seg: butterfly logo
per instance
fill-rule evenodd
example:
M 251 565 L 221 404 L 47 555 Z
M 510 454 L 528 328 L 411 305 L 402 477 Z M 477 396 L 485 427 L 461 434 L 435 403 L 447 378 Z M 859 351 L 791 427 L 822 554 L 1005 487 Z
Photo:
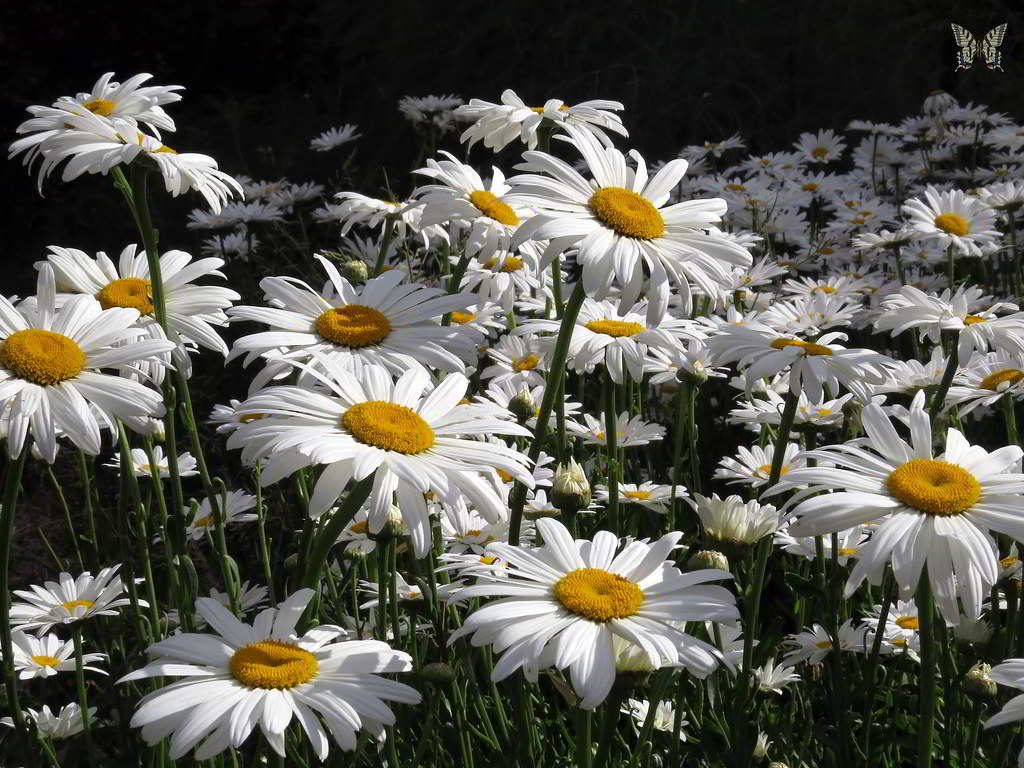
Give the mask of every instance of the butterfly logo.
M 957 47 L 957 62 L 956 71 L 970 69 L 979 51 L 979 45 L 977 39 L 965 28 L 955 23 L 951 23 L 953 34 Z M 981 53 L 988 69 L 1002 71 L 1000 49 L 1008 24 L 1003 23 L 990 30 L 983 38 L 980 45 Z

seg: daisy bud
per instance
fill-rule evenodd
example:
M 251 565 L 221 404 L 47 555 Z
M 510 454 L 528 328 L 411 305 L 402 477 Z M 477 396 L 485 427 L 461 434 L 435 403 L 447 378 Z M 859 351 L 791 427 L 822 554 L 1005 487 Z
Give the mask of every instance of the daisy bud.
M 442 662 L 434 662 L 423 666 L 420 671 L 419 676 L 424 682 L 446 686 L 450 685 L 455 679 L 455 672 L 449 664 Z
M 509 402 L 508 409 L 515 415 L 520 424 L 524 424 L 527 420 L 536 416 L 538 408 L 537 404 L 529 389 L 523 388 Z
M 757 737 L 753 752 L 753 758 L 756 760 L 762 760 L 766 758 L 768 750 L 772 742 L 768 739 L 766 733 L 760 732 Z
M 994 698 L 997 693 L 997 684 L 991 677 L 992 667 L 988 664 L 979 662 L 972 666 L 967 673 L 963 684 L 965 693 L 969 696 L 979 701 Z
M 571 514 L 587 507 L 591 501 L 591 488 L 583 469 L 571 456 L 567 465 L 559 463 L 554 476 L 552 491 L 552 503 L 564 513 Z
M 405 527 L 400 508 L 391 504 L 388 520 L 377 534 L 370 533 L 370 538 L 381 543 L 393 539 L 397 539 L 407 535 L 408 531 Z
M 703 550 L 697 552 L 689 558 L 686 564 L 686 570 L 690 571 L 694 571 L 706 569 L 717 569 L 727 571 L 729 570 L 729 561 L 725 554 L 715 550 Z
M 367 264 L 358 258 L 340 263 L 338 268 L 341 275 L 354 284 L 361 284 L 365 283 L 369 276 L 369 270 Z

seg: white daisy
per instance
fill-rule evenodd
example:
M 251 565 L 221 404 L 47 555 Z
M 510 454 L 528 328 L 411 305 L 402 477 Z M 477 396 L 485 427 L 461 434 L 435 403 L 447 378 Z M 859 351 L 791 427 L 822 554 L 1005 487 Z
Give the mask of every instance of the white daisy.
M 705 570 L 683 574 L 666 558 L 675 547 L 682 534 L 673 532 L 652 543 L 632 540 L 616 555 L 621 543 L 614 534 L 600 530 L 592 540 L 573 540 L 566 528 L 551 518 L 535 522 L 545 544 L 532 550 L 500 543 L 489 544 L 488 551 L 509 565 L 501 576 L 480 573 L 476 584 L 454 592 L 458 599 L 503 596 L 470 614 L 448 642 L 469 634 L 474 645 L 492 645 L 503 653 L 491 676 L 500 681 L 522 666 L 527 679 L 535 682 L 542 667 L 569 668 L 572 683 L 584 709 L 593 709 L 606 699 L 616 676 L 613 640 L 616 636 L 641 648 L 652 668 L 682 664 L 704 676 L 716 667 L 719 657 L 715 649 L 680 630 L 674 623 L 712 619 L 730 621 L 738 618 L 734 596 L 724 588 L 706 583 L 732 577 L 725 571 Z
M 818 540 L 821 540 L 822 550 L 827 560 L 836 560 L 840 566 L 846 566 L 851 558 L 855 559 L 859 557 L 863 546 L 870 538 L 871 526 L 864 524 L 836 532 L 837 549 L 833 552 L 832 537 L 796 537 L 789 535 L 789 523 L 782 523 L 774 538 L 774 544 L 789 553 L 814 561 L 817 557 Z
M 655 709 L 652 725 L 654 730 L 670 733 L 675 731 L 676 710 L 671 701 L 661 700 Z M 628 699 L 621 708 L 621 712 L 631 715 L 638 729 L 646 723 L 650 710 L 650 701 L 646 700 Z M 687 738 L 684 727 L 689 724 L 684 713 L 680 721 L 679 740 L 685 742 Z
M 132 470 L 134 477 L 151 477 L 155 474 L 164 479 L 170 478 L 169 458 L 165 456 L 163 448 L 159 445 L 154 445 L 152 449 L 153 455 L 153 461 L 144 449 L 138 448 L 131 449 Z M 194 476 L 198 474 L 196 459 L 188 452 L 184 452 L 178 456 L 178 467 L 179 477 Z M 111 462 L 105 464 L 105 466 L 120 470 L 121 464 L 121 458 L 119 453 L 114 453 Z
M 525 243 L 515 252 L 497 251 L 485 261 L 472 260 L 468 263 L 459 285 L 460 290 L 471 292 L 477 296 L 480 302 L 492 302 L 501 307 L 504 312 L 512 314 L 517 301 L 541 292 L 546 281 L 546 273 L 540 267 L 536 244 Z
M 618 483 L 619 503 L 639 505 L 660 514 L 666 514 L 670 511 L 673 498 L 680 501 L 688 491 L 683 485 L 666 485 L 647 481 L 639 484 L 625 483 Z M 602 502 L 607 503 L 609 491 L 606 485 L 598 485 L 595 489 L 595 497 Z
M 195 608 L 218 635 L 183 633 L 153 644 L 147 650 L 156 660 L 120 679 L 119 683 L 155 677 L 185 677 L 142 698 L 130 724 L 141 729 L 142 737 L 150 746 L 169 736 L 171 759 L 179 759 L 194 747 L 196 760 L 206 760 L 228 748 L 241 746 L 257 724 L 274 752 L 285 757 L 285 734 L 294 716 L 321 762 L 328 755 L 328 733 L 345 752 L 356 748 L 358 730 L 364 729 L 378 737 L 395 719 L 386 701 L 417 704 L 422 698 L 413 688 L 380 676 L 384 673 L 411 671 L 411 657 L 378 641 L 335 641 L 345 631 L 334 625 L 317 626 L 298 637 L 295 627 L 314 593 L 306 588 L 295 593 L 276 607 L 263 610 L 251 625 L 242 623 L 214 599 L 198 598 Z
M 790 635 L 784 640 L 784 644 L 794 647 L 783 656 L 783 663 L 793 666 L 802 662 L 814 665 L 820 664 L 833 649 L 835 644 L 832 637 L 824 627 L 819 624 L 814 624 L 812 630 Z M 870 649 L 866 637 L 866 627 L 854 628 L 852 619 L 846 621 L 840 626 L 838 641 L 840 651 L 847 651 L 865 653 Z
M 754 668 L 752 671 L 757 683 L 759 690 L 780 695 L 784 687 L 791 683 L 802 681 L 802 677 L 794 672 L 794 664 L 783 663 L 776 666 L 774 659 L 769 659 L 763 666 Z
M 987 354 L 977 354 L 964 364 L 955 377 L 946 397 L 946 407 L 958 406 L 959 415 L 964 416 L 980 406 L 989 407 L 1000 401 L 1004 396 L 1009 396 L 1016 401 L 1024 397 L 1024 355 L 996 352 Z
M 49 634 L 38 637 L 26 634 L 22 631 L 13 631 L 12 635 L 13 651 L 13 664 L 20 680 L 26 680 L 54 676 L 60 672 L 75 671 L 76 667 L 74 644 L 74 640 L 62 641 L 55 635 Z M 107 655 L 100 653 L 83 653 L 82 660 L 84 665 L 105 660 Z M 86 670 L 107 674 L 104 670 L 89 666 L 82 666 Z
M 480 473 L 501 469 L 529 487 L 535 485 L 524 454 L 502 446 L 465 438 L 490 434 L 530 435 L 526 429 L 499 417 L 495 410 L 479 404 L 461 405 L 469 381 L 460 374 L 450 374 L 424 397 L 431 378 L 422 367 L 409 368 L 396 382 L 382 366 L 365 365 L 359 378 L 329 360 L 320 361 L 324 374 L 308 371 L 330 391 L 324 393 L 293 386 L 272 387 L 252 396 L 237 409 L 240 414 L 261 413 L 267 416 L 240 426 L 228 439 L 228 448 L 242 448 L 243 461 L 266 460 L 260 483 L 271 484 L 304 466 L 326 464 L 311 494 L 308 513 L 315 519 L 331 508 L 350 481 L 374 477 L 370 498 L 369 533 L 377 534 L 386 523 L 395 494 L 418 557 L 426 553 L 430 543 L 430 527 L 424 494 L 431 490 L 450 502 L 463 493 L 486 518 L 494 522 L 507 517 L 507 507 Z
M 727 456 L 722 458 L 714 474 L 715 478 L 727 480 L 729 484 L 743 484 L 755 489 L 764 485 L 769 481 L 775 448 L 773 443 L 762 446 L 755 444 L 749 447 L 739 446 L 735 457 Z M 797 443 L 787 443 L 782 463 L 780 480 L 785 481 L 787 475 L 792 469 L 804 466 L 804 460 L 796 456 L 801 451 Z
M 175 348 L 171 341 L 144 338 L 146 332 L 134 326 L 140 314 L 136 309 L 118 308 L 104 310 L 92 296 L 74 296 L 57 311 L 54 272 L 47 263 L 39 271 L 34 313 L 24 316 L 6 299 L 0 296 L 0 409 L 9 415 L 7 450 L 11 458 L 19 456 L 29 429 L 42 457 L 51 464 L 56 459 L 58 431 L 86 453 L 96 456 L 101 446 L 99 416 L 110 426 L 116 418 L 125 420 L 164 415 L 162 395 L 129 378 L 101 373 L 99 369 L 126 366 L 139 362 L 157 363 L 158 356 Z
M 659 424 L 645 422 L 641 416 L 630 417 L 628 410 L 617 415 L 616 424 L 616 444 L 618 448 L 639 447 L 663 439 L 665 434 L 665 428 Z M 583 445 L 607 445 L 604 419 L 595 418 L 589 414 L 583 414 L 585 424 L 581 425 L 575 422 L 566 422 L 567 430 L 583 440 Z
M 810 492 L 835 488 L 836 492 L 802 499 L 791 512 L 797 519 L 789 528 L 793 536 L 817 536 L 871 521 L 879 521 L 870 541 L 861 548 L 860 557 L 846 585 L 846 596 L 851 596 L 866 576 L 877 585 L 889 560 L 904 600 L 914 592 L 925 563 L 937 603 L 948 624 L 956 624 L 960 618 L 959 597 L 968 618 L 980 616 L 982 601 L 998 577 L 998 559 L 990 530 L 1024 542 L 1024 525 L 1018 515 L 1024 490 L 1024 474 L 1014 473 L 1024 453 L 1018 446 L 1007 446 L 991 452 L 970 444 L 957 429 L 948 429 L 944 454 L 933 458 L 932 431 L 922 392 L 915 397 L 909 413 L 910 444 L 903 440 L 877 403 L 864 408 L 862 419 L 867 436 L 860 445 L 836 445 L 805 453 L 805 457 L 818 459 L 831 465 L 792 470 L 789 480 L 811 484 Z
M 76 703 L 69 703 L 60 709 L 58 713 L 54 714 L 47 705 L 43 705 L 41 712 L 30 708 L 23 712 L 32 722 L 39 735 L 45 738 L 53 740 L 62 740 L 78 734 L 84 730 L 84 725 L 80 706 Z M 10 727 L 14 727 L 13 718 L 9 717 L 0 718 L 0 724 Z M 89 706 L 88 711 L 90 722 L 95 722 L 97 709 Z
M 494 362 L 481 371 L 480 378 L 484 381 L 490 380 L 488 387 L 500 386 L 507 383 L 518 391 L 523 387 L 530 388 L 544 383 L 545 379 L 543 373 L 546 369 L 545 355 L 546 345 L 534 334 L 525 333 L 516 335 L 505 335 L 485 351 Z
M 545 253 L 551 257 L 574 246 L 579 250 L 576 259 L 583 269 L 582 282 L 588 296 L 602 298 L 617 280 L 622 290 L 622 302 L 628 306 L 638 299 L 645 277 L 645 265 L 650 274 L 649 296 L 657 316 L 668 306 L 670 278 L 678 287 L 686 313 L 690 308 L 692 280 L 705 294 L 714 294 L 716 285 L 727 282 L 732 266 L 749 267 L 753 258 L 745 248 L 724 237 L 707 234 L 707 226 L 718 222 L 727 210 L 723 199 L 685 201 L 667 206 L 671 193 L 687 170 L 686 160 L 672 160 L 649 179 L 644 161 L 636 151 L 630 153 L 638 168 L 632 170 L 619 150 L 601 145 L 590 133 L 566 125 L 567 140 L 581 152 L 594 179 L 589 182 L 562 160 L 546 153 L 527 151 L 517 169 L 528 172 L 510 179 L 515 199 L 540 211 L 516 231 L 513 245 L 531 238 L 551 241 Z
M 462 98 L 453 94 L 439 96 L 429 95 L 420 97 L 404 96 L 399 100 L 398 109 L 406 119 L 418 127 L 427 127 L 445 132 L 452 129 L 456 118 L 454 110 L 463 104 Z
M 267 276 L 260 283 L 272 307 L 236 306 L 229 313 L 233 320 L 247 320 L 268 324 L 273 330 L 245 336 L 235 341 L 228 360 L 244 355 L 246 366 L 259 356 L 267 359 L 267 366 L 253 381 L 251 392 L 272 379 L 292 372 L 289 362 L 308 362 L 316 369 L 331 361 L 356 370 L 363 364 L 381 364 L 396 375 L 419 363 L 449 371 L 465 371 L 465 360 L 476 359 L 476 336 L 463 327 L 440 326 L 440 319 L 448 312 L 465 309 L 477 300 L 470 294 L 445 294 L 441 289 L 405 282 L 405 275 L 398 271 L 385 272 L 356 289 L 327 258 L 316 257 L 328 275 L 332 291 L 318 292 L 299 279 Z
M 922 237 L 936 240 L 944 247 L 953 246 L 957 252 L 974 256 L 982 255 L 982 249 L 992 245 L 999 236 L 995 226 L 996 212 L 989 205 L 958 190 L 941 192 L 929 184 L 924 193 L 924 200 L 912 199 L 901 208 L 908 217 L 908 226 Z
M 785 405 L 785 399 L 774 390 L 768 390 L 760 393 L 764 397 L 740 402 L 738 407 L 730 411 L 728 419 L 732 422 L 744 423 L 754 430 L 760 432 L 759 425 L 779 425 Z M 844 406 L 853 397 L 852 393 L 833 400 L 810 401 L 805 393 L 801 392 L 794 420 L 794 426 L 809 424 L 818 429 L 842 427 L 844 420 Z
M 24 601 L 12 603 L 10 613 L 12 628 L 24 631 L 36 630 L 37 636 L 41 636 L 55 626 L 74 623 L 98 616 L 119 614 L 115 609 L 130 604 L 130 600 L 123 596 L 124 586 L 116 572 L 119 566 L 103 568 L 94 578 L 88 570 L 75 579 L 68 573 L 62 571 L 57 582 L 46 581 L 43 586 L 32 585 L 29 590 L 14 590 L 13 594 Z M 139 599 L 139 606 L 147 607 L 148 603 Z
M 327 152 L 361 137 L 361 135 L 358 131 L 358 126 L 351 124 L 346 124 L 339 127 L 333 127 L 322 133 L 310 141 L 310 149 L 319 152 Z
M 815 164 L 824 164 L 840 158 L 845 150 L 846 146 L 842 139 L 830 129 L 822 129 L 815 134 L 803 132 L 793 145 L 800 157 L 800 162 Z
M 234 490 L 218 497 L 218 504 L 224 525 L 242 522 L 250 522 L 259 519 L 257 514 L 247 512 L 256 506 L 257 497 L 240 490 Z M 199 505 L 194 517 L 187 527 L 186 535 L 194 541 L 202 540 L 207 533 L 211 531 L 215 524 L 209 498 L 203 498 Z
M 694 508 L 701 521 L 705 536 L 713 542 L 729 546 L 742 546 L 753 545 L 765 536 L 774 534 L 779 526 L 779 512 L 773 505 L 761 504 L 757 500 L 744 501 L 739 495 L 732 495 L 722 499 L 714 492 L 710 498 L 695 492 L 693 501 L 684 497 Z

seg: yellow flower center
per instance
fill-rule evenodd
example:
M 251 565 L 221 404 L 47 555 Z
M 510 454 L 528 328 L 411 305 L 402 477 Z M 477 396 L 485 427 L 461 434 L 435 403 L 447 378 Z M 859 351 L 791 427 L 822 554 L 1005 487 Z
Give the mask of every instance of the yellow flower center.
M 811 292 L 813 293 L 832 294 L 836 293 L 836 288 L 828 285 L 820 285 L 814 287 Z
M 815 643 L 815 647 L 823 650 L 832 648 L 832 642 L 829 640 L 819 641 L 819 642 Z
M 61 605 L 69 612 L 74 613 L 76 608 L 91 608 L 95 605 L 93 601 L 82 599 L 65 602 Z
M 957 214 L 951 213 L 943 213 L 935 217 L 933 224 L 939 229 L 949 234 L 957 236 L 964 236 L 969 232 L 968 221 L 963 217 Z
M 515 479 L 512 475 L 505 471 L 500 469 L 494 469 L 502 481 L 506 483 L 511 482 Z
M 419 454 L 429 449 L 434 444 L 434 432 L 428 423 L 410 408 L 386 401 L 370 401 L 355 404 L 344 413 L 341 418 L 342 425 L 357 441 L 385 450 L 408 454 Z
M 1000 386 L 1004 384 L 1014 384 L 1024 379 L 1024 371 L 1017 369 L 1003 369 L 992 373 L 982 379 L 979 385 L 981 388 L 993 391 L 998 391 Z
M 39 329 L 28 329 L 15 332 L 0 344 L 0 364 L 21 378 L 42 385 L 52 385 L 76 377 L 86 366 L 86 355 L 74 340 L 60 333 Z
M 829 356 L 833 354 L 829 347 L 797 339 L 778 338 L 771 342 L 771 347 L 780 350 L 789 347 L 799 347 L 804 356 Z
M 357 534 L 362 534 L 364 535 L 368 533 L 369 524 L 367 519 L 353 523 L 350 527 L 350 531 Z
M 647 330 L 643 324 L 616 320 L 609 320 L 597 320 L 586 323 L 585 327 L 595 333 L 606 335 L 617 338 L 620 337 L 632 336 Z
M 859 550 L 855 548 L 840 548 L 837 553 L 841 556 L 852 556 L 858 554 Z
M 634 583 L 619 575 L 598 568 L 583 568 L 572 571 L 558 581 L 554 586 L 554 594 L 559 603 L 570 612 L 597 622 L 605 622 L 611 619 L 631 616 L 643 605 L 645 598 L 643 591 Z
M 1007 557 L 1000 560 L 999 563 L 1001 568 L 1005 569 L 1013 567 L 1020 562 L 1019 558 L 1011 555 Z
M 759 472 L 765 475 L 770 475 L 772 467 L 772 464 L 765 464 L 758 467 L 758 472 Z M 791 469 L 786 465 L 782 465 L 780 474 L 783 475 L 787 474 Z
M 519 224 L 520 220 L 514 209 L 497 197 L 491 192 L 483 190 L 475 190 L 469 194 L 470 202 L 485 216 L 506 226 L 515 226 Z
M 387 338 L 392 329 L 391 323 L 385 315 L 373 308 L 356 304 L 351 304 L 327 310 L 314 321 L 315 330 L 324 339 L 349 348 L 360 348 L 376 344 Z
M 244 414 L 238 417 L 238 421 L 243 424 L 249 423 L 253 421 L 259 420 L 265 418 L 268 414 L 260 413 L 252 413 L 250 414 Z
M 208 527 L 212 525 L 214 521 L 213 515 L 207 515 L 193 521 L 193 527 L 198 527 L 203 528 Z
M 981 496 L 981 486 L 977 479 L 966 470 L 954 464 L 939 460 L 916 458 L 905 463 L 889 474 L 886 483 L 889 494 L 900 502 L 927 514 L 939 516 L 952 516 L 962 513 L 976 503 Z
M 512 365 L 513 370 L 519 372 L 534 370 L 540 361 L 540 357 L 535 354 L 529 354 L 515 361 Z
M 819 185 L 815 183 L 807 183 L 802 185 L 801 189 L 804 191 L 815 191 L 819 189 Z
M 819 253 L 823 255 L 830 255 L 835 252 L 833 248 L 826 246 L 819 249 Z
M 724 185 L 724 189 L 735 192 L 743 192 L 747 190 L 747 188 L 745 185 L 734 183 L 729 183 Z
M 545 111 L 545 107 L 529 107 L 530 110 L 536 113 L 540 114 Z M 558 111 L 568 111 L 569 107 L 565 105 L 561 105 L 563 106 L 558 107 Z
M 493 565 L 497 561 L 497 557 L 491 556 L 482 556 L 479 558 L 479 562 L 486 565 Z
M 820 146 L 815 148 L 811 152 L 812 157 L 819 159 L 823 159 L 828 153 L 828 148 Z
M 969 314 L 964 317 L 963 321 L 965 325 L 970 325 L 982 323 L 986 322 L 985 318 L 979 315 Z
M 661 214 L 649 200 L 636 193 L 621 187 L 604 187 L 597 190 L 589 199 L 588 206 L 598 219 L 620 235 L 638 239 L 651 239 L 660 237 L 664 233 L 665 225 Z
M 469 313 L 457 311 L 451 312 L 451 322 L 458 324 L 466 324 L 475 320 L 476 316 L 474 313 Z
M 105 117 L 109 117 L 116 108 L 116 103 L 110 100 L 101 98 L 97 98 L 84 103 L 83 107 L 94 114 Z
M 646 491 L 623 491 L 622 495 L 628 498 L 640 500 L 648 500 L 652 497 L 652 492 Z
M 497 271 L 504 273 L 509 273 L 521 270 L 524 265 L 523 260 L 516 257 L 508 256 L 502 263 Z M 495 258 L 491 258 L 483 264 L 484 268 L 493 270 L 499 261 Z
M 152 303 L 151 282 L 140 278 L 130 277 L 115 280 L 108 284 L 97 293 L 96 297 L 103 309 L 109 309 L 117 307 L 137 309 L 141 314 L 150 314 L 154 308 Z
M 32 661 L 41 666 L 46 667 L 56 667 L 60 662 L 60 660 L 52 656 L 46 655 L 31 656 Z
M 230 669 L 233 677 L 247 687 L 265 689 L 290 689 L 307 682 L 318 674 L 318 663 L 313 654 L 293 644 L 270 640 L 247 644 L 235 652 L 230 661 Z
M 894 623 L 902 629 L 917 630 L 919 629 L 919 620 L 917 616 L 900 616 L 894 620 Z

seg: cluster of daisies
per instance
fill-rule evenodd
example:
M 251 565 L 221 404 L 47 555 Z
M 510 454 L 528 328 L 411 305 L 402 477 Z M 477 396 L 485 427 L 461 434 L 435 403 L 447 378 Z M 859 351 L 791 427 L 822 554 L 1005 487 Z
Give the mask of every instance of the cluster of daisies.
M 340 191 L 327 202 L 323 185 L 227 177 L 207 156 L 176 153 L 161 142 L 179 87 L 147 86 L 149 74 L 118 83 L 108 73 L 88 92 L 34 108 L 9 151 L 40 175 L 112 174 L 137 215 L 147 174 L 159 173 L 173 196 L 194 189 L 206 199 L 187 227 L 210 232 L 199 257 L 127 244 L 116 258 L 56 245 L 39 261 L 35 296 L 0 298 L 0 434 L 7 444 L 9 500 L 29 455 L 53 480 L 56 461 L 78 465 L 80 482 L 120 479 L 111 510 L 86 486 L 89 535 L 81 538 L 64 502 L 81 575 L 17 591 L 1 632 L 9 705 L 18 702 L 18 679 L 76 677 L 77 701 L 56 711 L 15 708 L 3 722 L 20 738 L 31 724 L 55 760 L 53 741 L 84 732 L 93 755 L 105 754 L 91 733 L 118 724 L 173 759 L 251 748 L 254 729 L 275 754 L 328 756 L 331 743 L 375 764 L 368 737 L 388 762 L 473 760 L 467 727 L 495 750 L 546 764 L 565 750 L 536 734 L 538 722 L 574 731 L 580 763 L 590 765 L 590 711 L 604 706 L 610 730 L 598 734 L 598 761 L 629 751 L 711 765 L 725 745 L 743 758 L 812 765 L 865 744 L 866 759 L 909 760 L 901 744 L 870 739 L 874 707 L 893 695 L 875 685 L 880 664 L 944 689 L 948 702 L 994 700 L 997 683 L 1024 689 L 1024 619 L 1017 542 L 1024 542 L 1024 475 L 1016 411 L 1024 392 L 1024 315 L 1012 298 L 1024 294 L 1016 218 L 1024 203 L 1024 129 L 1002 114 L 935 92 L 915 118 L 803 134 L 790 150 L 751 157 L 738 136 L 684 148 L 676 159 L 651 164 L 630 148 L 618 101 L 528 103 L 508 89 L 498 101 L 406 97 L 399 105 L 428 150 L 402 196 Z M 198 424 L 189 387 L 197 354 L 220 354 L 236 396 Z M 291 271 L 274 264 L 274 234 L 309 219 L 323 245 Z M 222 267 L 237 259 L 273 269 L 250 297 L 226 287 Z M 348 124 L 312 139 L 310 150 L 328 153 L 360 138 Z M 235 487 L 210 480 L 213 463 L 247 468 Z M 192 556 L 219 563 L 220 579 L 200 585 Z M 259 544 L 227 550 L 229 531 L 252 527 Z M 1024 719 L 1024 704 L 1013 698 L 988 726 Z M 825 744 L 810 730 L 817 719 L 832 717 L 836 737 Z M 615 740 L 619 712 L 635 721 L 634 735 Z M 936 677 L 935 637 L 952 656 Z M 131 533 L 95 523 L 128 515 Z M 112 692 L 84 672 L 119 676 Z M 21 509 L 3 508 L 7 536 Z M 930 735 L 935 701 L 918 726 Z M 870 684 L 853 691 L 854 664 Z M 466 152 L 435 150 L 446 137 Z M 90 708 L 90 698 L 131 704 Z M 715 715 L 726 690 L 733 706 Z M 113 644 L 104 623 L 126 636 Z

